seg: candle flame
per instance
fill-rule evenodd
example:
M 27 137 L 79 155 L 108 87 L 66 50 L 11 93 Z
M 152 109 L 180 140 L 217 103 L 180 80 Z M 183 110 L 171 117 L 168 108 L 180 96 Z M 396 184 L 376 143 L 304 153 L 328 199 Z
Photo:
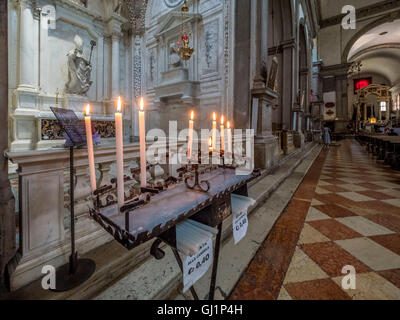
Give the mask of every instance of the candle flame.
M 143 97 L 141 97 L 140 102 L 140 111 L 144 111 L 144 101 Z
M 84 114 L 85 116 L 89 116 L 90 114 L 90 106 L 88 103 L 85 109 Z
M 217 119 L 216 113 L 214 111 L 213 116 L 213 120 L 216 121 Z
M 224 123 L 224 117 L 222 114 L 221 119 L 221 125 L 225 124 Z
M 210 137 L 209 140 L 209 147 L 212 147 L 213 146 L 212 137 Z
M 231 128 L 230 123 L 230 121 L 228 121 L 227 124 L 227 128 L 230 129 Z
M 191 119 L 193 122 L 194 118 L 194 111 L 192 111 L 191 114 Z
M 120 95 L 118 98 L 117 111 L 119 114 L 122 110 L 122 103 Z

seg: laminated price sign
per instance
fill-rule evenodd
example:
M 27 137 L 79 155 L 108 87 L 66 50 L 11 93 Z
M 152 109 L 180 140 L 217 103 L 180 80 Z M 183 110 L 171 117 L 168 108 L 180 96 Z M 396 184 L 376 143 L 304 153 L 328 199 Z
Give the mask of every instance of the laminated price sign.
M 208 270 L 212 263 L 213 259 L 213 243 L 211 238 L 202 245 L 200 251 L 196 254 L 192 256 L 188 256 L 183 263 L 183 275 L 184 287 L 183 291 L 184 293 L 192 287 L 199 279 L 203 277 Z
M 233 222 L 233 230 L 235 246 L 237 244 L 246 236 L 248 227 L 248 216 L 247 211 L 246 211 L 242 213 L 235 216 L 234 215 Z

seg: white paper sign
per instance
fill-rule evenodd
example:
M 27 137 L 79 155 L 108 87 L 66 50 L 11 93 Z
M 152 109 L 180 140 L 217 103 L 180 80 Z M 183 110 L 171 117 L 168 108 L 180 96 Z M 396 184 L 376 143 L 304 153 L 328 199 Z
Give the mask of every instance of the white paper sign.
M 208 241 L 201 245 L 200 250 L 198 253 L 192 256 L 188 256 L 183 263 L 183 277 L 184 287 L 183 291 L 184 293 L 192 287 L 199 279 L 203 277 L 208 270 L 212 264 L 213 260 L 213 242 L 211 238 Z
M 247 211 L 233 217 L 233 232 L 235 245 L 237 244 L 246 236 L 248 227 L 248 216 Z

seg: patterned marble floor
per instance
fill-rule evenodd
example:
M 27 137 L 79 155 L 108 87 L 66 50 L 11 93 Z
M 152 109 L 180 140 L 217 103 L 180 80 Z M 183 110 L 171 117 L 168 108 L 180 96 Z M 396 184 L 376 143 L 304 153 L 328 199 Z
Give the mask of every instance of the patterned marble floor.
M 400 172 L 394 171 L 365 152 L 355 140 L 346 140 L 338 147 L 333 147 L 322 152 L 294 196 L 291 202 L 258 252 L 231 295 L 231 299 L 333 300 L 400 299 Z M 356 290 L 343 290 L 342 285 L 343 274 L 342 270 L 345 265 L 352 265 L 356 271 Z

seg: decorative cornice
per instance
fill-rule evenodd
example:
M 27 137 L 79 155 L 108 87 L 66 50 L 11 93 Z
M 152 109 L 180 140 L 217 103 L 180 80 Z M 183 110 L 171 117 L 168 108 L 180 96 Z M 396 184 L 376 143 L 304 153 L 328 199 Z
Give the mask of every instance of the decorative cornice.
M 320 72 L 321 76 L 325 77 L 332 76 L 338 77 L 345 76 L 347 77 L 348 71 L 351 65 L 351 63 L 343 63 L 345 64 L 340 64 L 329 66 L 322 66 Z
M 286 49 L 295 49 L 297 44 L 295 39 L 289 39 L 291 40 L 286 40 L 281 42 L 278 46 L 270 47 L 268 50 L 268 55 L 274 55 L 277 53 L 281 53 Z
M 363 18 L 382 13 L 392 10 L 399 9 L 400 7 L 400 0 L 385 0 L 372 5 L 360 8 L 356 10 L 356 14 L 358 19 Z M 336 25 L 341 24 L 342 20 L 346 15 L 342 14 L 326 19 L 322 20 L 320 23 L 320 29 Z

